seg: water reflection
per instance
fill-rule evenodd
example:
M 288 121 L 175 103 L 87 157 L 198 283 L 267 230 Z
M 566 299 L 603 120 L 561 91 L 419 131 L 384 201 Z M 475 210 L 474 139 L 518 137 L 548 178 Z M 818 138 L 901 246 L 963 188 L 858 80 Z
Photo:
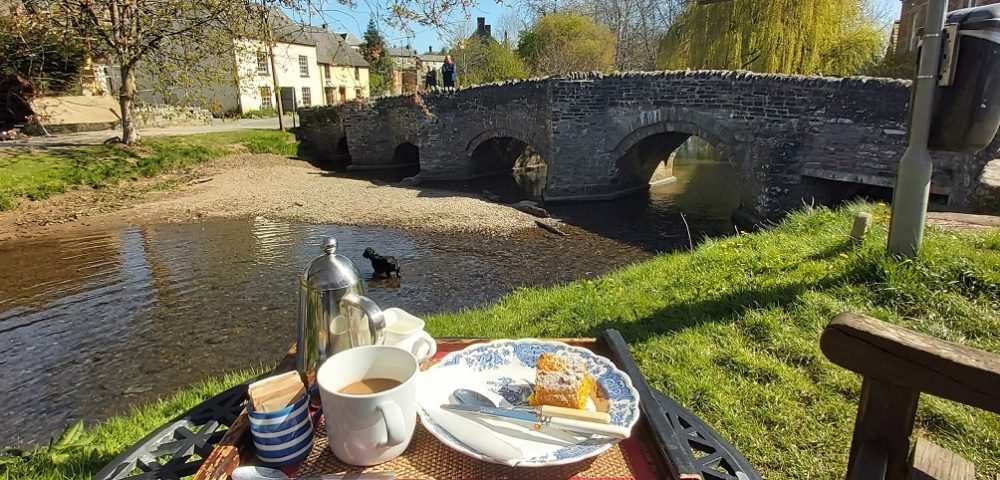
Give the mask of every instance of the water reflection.
M 731 213 L 739 206 L 741 181 L 738 171 L 728 163 L 714 158 L 695 158 L 689 157 L 676 159 L 672 170 L 677 181 L 656 186 L 647 191 L 612 201 L 545 205 L 546 209 L 555 217 L 596 234 L 630 244 L 649 251 L 668 251 L 688 246 L 688 228 L 694 244 L 706 237 L 734 234 L 735 230 Z M 431 186 L 483 195 L 492 200 L 505 203 L 540 199 L 545 179 L 545 169 L 515 170 L 512 174 L 465 181 L 433 182 Z
M 580 235 L 566 241 L 529 233 L 515 240 L 493 242 L 376 228 L 300 225 L 257 218 L 237 221 L 214 221 L 189 225 L 155 225 L 129 228 L 89 235 L 6 242 L 0 248 L 0 380 L 7 390 L 0 400 L 0 445 L 46 440 L 75 419 L 98 420 L 220 373 L 277 360 L 294 339 L 296 278 L 307 262 L 320 253 L 319 241 L 328 234 L 338 237 L 341 252 L 356 262 L 369 285 L 370 296 L 383 306 L 398 306 L 419 315 L 482 305 L 521 285 L 543 285 L 593 276 L 648 255 L 640 251 L 596 236 Z M 367 246 L 397 257 L 405 267 L 403 279 L 373 280 L 371 266 L 360 254 Z M 610 253 L 600 260 L 569 266 L 558 260 L 565 251 L 590 251 L 596 248 Z M 526 268 L 546 264 L 550 268 Z
M 648 191 L 610 202 L 598 202 L 583 204 L 553 205 L 547 206 L 551 213 L 567 222 L 597 234 L 652 251 L 667 251 L 688 246 L 688 230 L 694 243 L 698 243 L 702 238 L 733 234 L 735 230 L 731 213 L 740 205 L 739 172 L 727 163 L 714 160 L 678 160 L 674 166 L 675 182 L 653 187 Z

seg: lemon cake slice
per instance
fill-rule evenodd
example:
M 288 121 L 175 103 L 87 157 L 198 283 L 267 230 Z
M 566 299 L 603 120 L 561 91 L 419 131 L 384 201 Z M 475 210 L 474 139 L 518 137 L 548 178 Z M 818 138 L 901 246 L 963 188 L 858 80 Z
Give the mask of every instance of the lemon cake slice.
M 584 363 L 580 360 L 547 352 L 540 355 L 536 369 L 535 389 L 529 400 L 532 405 L 538 406 L 543 405 L 556 406 L 579 409 L 584 409 L 591 392 L 594 388 L 594 380 L 587 374 Z

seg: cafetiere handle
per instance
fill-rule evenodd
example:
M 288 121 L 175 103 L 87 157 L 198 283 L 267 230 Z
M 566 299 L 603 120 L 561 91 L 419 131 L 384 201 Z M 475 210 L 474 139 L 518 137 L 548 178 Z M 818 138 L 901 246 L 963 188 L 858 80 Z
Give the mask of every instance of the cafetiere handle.
M 351 307 L 356 308 L 364 312 L 368 319 L 368 328 L 371 336 L 369 345 L 380 345 L 384 343 L 386 326 L 386 322 L 382 311 L 375 302 L 367 297 L 353 294 L 347 294 L 340 300 L 340 311 L 342 315 Z M 364 345 L 353 325 L 349 325 L 350 330 L 351 348 Z

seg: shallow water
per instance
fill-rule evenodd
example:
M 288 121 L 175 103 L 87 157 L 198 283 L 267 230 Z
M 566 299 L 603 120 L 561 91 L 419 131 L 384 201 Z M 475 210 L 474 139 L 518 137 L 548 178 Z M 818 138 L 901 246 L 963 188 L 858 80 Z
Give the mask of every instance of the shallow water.
M 728 181 L 725 164 L 698 164 L 677 168 L 678 183 L 654 189 L 649 195 L 600 204 L 552 207 L 551 212 L 584 229 L 564 238 L 533 231 L 498 241 L 378 228 L 291 224 L 260 217 L 248 220 L 222 220 L 183 225 L 150 225 L 10 242 L 0 245 L 0 382 L 6 390 L 0 398 L 0 445 L 46 441 L 75 419 L 97 421 L 219 373 L 277 361 L 294 339 L 297 274 L 319 251 L 321 238 L 337 236 L 340 252 L 356 262 L 368 282 L 369 296 L 384 307 L 397 306 L 419 315 L 487 304 L 520 285 L 544 285 L 590 277 L 688 243 L 678 212 L 685 211 L 695 237 L 730 233 L 729 206 L 719 201 L 718 188 L 707 193 L 705 180 Z M 403 279 L 371 280 L 371 266 L 360 254 L 367 246 L 398 258 L 403 267 Z M 706 190 L 697 201 L 689 190 Z

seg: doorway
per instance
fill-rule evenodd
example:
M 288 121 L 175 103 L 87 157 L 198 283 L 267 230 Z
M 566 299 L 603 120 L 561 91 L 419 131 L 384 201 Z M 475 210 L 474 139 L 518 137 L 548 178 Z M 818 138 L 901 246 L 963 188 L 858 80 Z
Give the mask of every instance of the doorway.
M 295 91 L 294 87 L 280 87 L 280 99 L 283 111 L 284 112 L 295 112 L 296 110 Z

